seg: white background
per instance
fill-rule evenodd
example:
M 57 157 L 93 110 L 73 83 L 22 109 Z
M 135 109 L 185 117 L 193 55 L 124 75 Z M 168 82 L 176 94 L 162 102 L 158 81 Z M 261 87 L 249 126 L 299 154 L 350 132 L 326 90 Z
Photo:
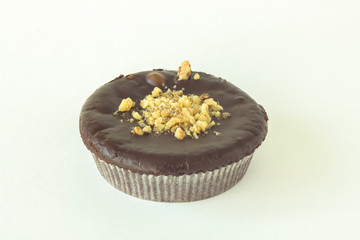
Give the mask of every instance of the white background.
M 334 0 L 270 1 L 155 1 L 10 1 L 0 0 L 0 239 L 209 239 L 360 239 L 360 160 L 359 156 L 360 128 L 359 85 L 360 75 L 360 5 L 359 1 Z M 222 77 L 235 84 L 264 106 L 269 115 L 269 132 L 266 140 L 256 152 L 249 169 L 243 180 L 229 191 L 211 199 L 190 203 L 174 204 L 145 201 L 128 196 L 115 189 L 101 177 L 89 152 L 82 143 L 78 129 L 78 118 L 82 104 L 95 89 L 119 75 L 156 68 L 175 69 L 185 59 L 189 59 L 195 71 L 203 71 Z

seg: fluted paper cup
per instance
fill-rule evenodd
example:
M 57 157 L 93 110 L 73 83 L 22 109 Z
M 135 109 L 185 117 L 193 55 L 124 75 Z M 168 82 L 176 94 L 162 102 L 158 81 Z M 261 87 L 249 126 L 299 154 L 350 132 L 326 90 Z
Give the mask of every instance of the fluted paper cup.
M 221 168 L 203 173 L 185 174 L 180 176 L 143 174 L 136 173 L 108 163 L 98 158 L 93 154 L 97 166 L 102 176 L 112 185 L 119 190 L 132 196 L 142 199 L 163 202 L 184 202 L 195 201 L 209 198 L 224 192 L 232 187 L 239 182 L 246 172 L 251 160 L 253 153 L 247 156 L 234 163 Z

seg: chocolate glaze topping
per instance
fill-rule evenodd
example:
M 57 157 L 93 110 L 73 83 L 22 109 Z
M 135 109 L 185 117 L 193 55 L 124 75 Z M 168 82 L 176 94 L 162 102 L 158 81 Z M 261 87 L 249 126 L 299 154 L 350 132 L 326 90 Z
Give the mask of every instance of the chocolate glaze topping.
M 159 175 L 176 175 L 189 174 L 214 170 L 235 162 L 252 153 L 262 143 L 267 133 L 267 115 L 263 107 L 259 105 L 243 91 L 225 80 L 202 72 L 193 72 L 189 80 L 178 82 L 176 78 L 176 72 L 158 69 L 151 70 L 128 75 L 125 77 L 121 75 L 98 89 L 89 97 L 83 106 L 80 116 L 80 132 L 83 140 L 88 149 L 99 158 L 114 165 L 139 173 Z M 137 126 L 137 122 L 120 121 L 121 117 L 113 115 L 122 100 L 129 97 L 136 103 L 135 108 L 140 108 L 139 102 L 153 90 L 154 86 L 146 81 L 146 75 L 152 72 L 158 73 L 164 76 L 166 86 L 170 88 L 177 84 L 177 89 L 184 88 L 184 94 L 193 94 L 200 95 L 207 92 L 215 101 L 219 101 L 224 110 L 230 113 L 231 117 L 214 121 L 222 123 L 209 129 L 209 133 L 202 135 L 196 140 L 187 136 L 182 140 L 178 140 L 171 134 L 163 134 L 159 135 L 151 134 L 141 136 L 135 135 L 130 132 L 133 127 Z M 194 80 L 193 76 L 197 73 L 201 75 L 199 80 Z M 220 135 L 212 134 L 212 131 L 220 132 Z

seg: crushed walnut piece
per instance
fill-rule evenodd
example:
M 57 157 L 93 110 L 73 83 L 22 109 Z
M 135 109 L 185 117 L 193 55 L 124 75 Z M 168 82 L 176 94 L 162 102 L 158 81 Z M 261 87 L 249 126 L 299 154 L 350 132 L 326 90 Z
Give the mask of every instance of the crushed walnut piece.
M 214 134 L 218 136 L 219 135 L 222 133 L 215 131 L 213 131 Z
M 139 127 L 138 126 L 133 128 L 132 133 L 139 135 L 143 135 L 144 134 L 143 130 Z
M 194 80 L 199 80 L 200 78 L 200 76 L 197 72 L 194 76 Z
M 192 94 L 186 95 L 184 94 L 183 90 L 172 90 L 168 88 L 164 93 L 160 88 L 155 87 L 152 92 L 140 101 L 140 110 L 132 112 L 132 117 L 138 121 L 139 126 L 133 129 L 131 133 L 138 135 L 142 135 L 145 133 L 151 133 L 160 134 L 165 132 L 172 133 L 177 139 L 182 140 L 187 136 L 198 140 L 200 134 L 206 134 L 211 127 L 217 125 L 213 119 L 214 118 L 219 119 L 223 117 L 229 117 L 231 114 L 222 112 L 223 111 L 223 107 L 206 93 L 200 96 Z
M 137 120 L 141 120 L 141 116 L 138 112 L 134 111 L 132 113 L 132 117 Z
M 152 131 L 151 127 L 149 126 L 144 126 L 143 129 L 142 129 L 144 133 L 151 133 Z
M 183 61 L 178 69 L 177 75 L 178 77 L 178 79 L 176 80 L 180 81 L 187 80 L 191 75 L 191 66 L 189 62 L 189 61 L 185 60 L 187 61 Z
M 177 139 L 182 140 L 186 135 L 184 131 L 179 127 L 180 128 L 177 128 L 174 134 L 174 135 Z
M 123 99 L 118 108 L 118 111 L 123 112 L 128 111 L 133 107 L 135 106 L 135 102 L 132 101 L 131 98 L 125 98 L 127 99 Z

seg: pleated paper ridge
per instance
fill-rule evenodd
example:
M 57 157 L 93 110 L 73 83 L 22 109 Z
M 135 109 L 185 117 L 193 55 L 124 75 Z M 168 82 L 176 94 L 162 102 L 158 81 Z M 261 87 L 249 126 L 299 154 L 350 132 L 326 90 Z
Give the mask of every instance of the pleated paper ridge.
M 102 176 L 112 185 L 119 190 L 135 197 L 147 200 L 166 202 L 184 202 L 195 201 L 209 198 L 224 192 L 232 187 L 239 182 L 246 172 L 251 160 L 253 153 L 247 156 L 234 163 L 221 168 L 203 173 L 185 174 L 180 176 L 162 175 L 157 176 L 150 174 L 139 174 L 108 163 L 98 158 L 93 154 L 97 166 Z

